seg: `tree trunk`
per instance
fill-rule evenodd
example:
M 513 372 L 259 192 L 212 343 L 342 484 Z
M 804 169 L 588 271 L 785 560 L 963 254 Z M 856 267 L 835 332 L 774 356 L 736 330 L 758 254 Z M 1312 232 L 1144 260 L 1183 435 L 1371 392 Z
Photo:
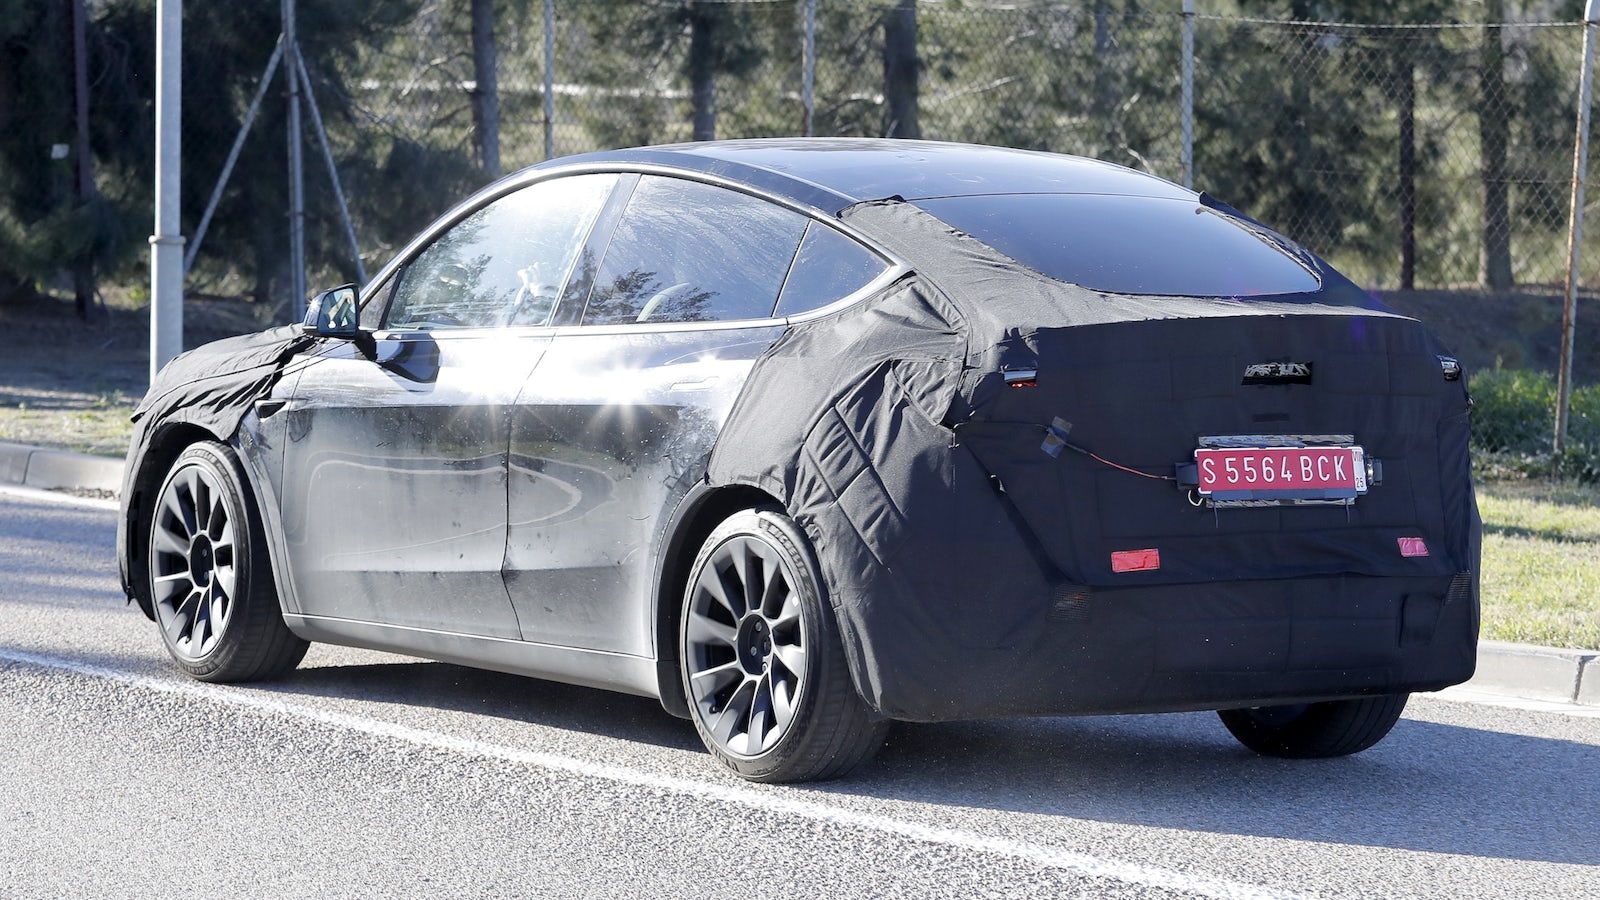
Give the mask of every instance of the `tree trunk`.
M 1501 23 L 1504 19 L 1504 0 L 1486 0 L 1478 103 L 1484 201 L 1479 276 L 1480 284 L 1492 290 L 1506 290 L 1513 286 L 1507 163 L 1509 128 L 1509 116 L 1505 114 L 1504 51 Z
M 74 70 L 75 122 L 77 152 L 76 157 L 75 200 L 79 209 L 88 209 L 94 193 L 91 163 L 89 128 L 89 90 L 85 9 L 82 0 L 68 0 L 71 7 L 72 39 Z M 94 248 L 90 245 L 73 264 L 73 277 L 76 311 L 79 318 L 88 321 L 95 312 Z
M 1414 290 L 1416 249 L 1415 220 L 1416 207 L 1415 188 L 1416 164 L 1415 123 L 1416 102 L 1414 65 L 1406 47 L 1402 47 L 1395 57 L 1395 72 L 1398 88 L 1399 141 L 1397 167 L 1397 191 L 1399 204 L 1400 290 Z
M 915 0 L 898 0 L 897 5 L 884 13 L 884 92 L 887 109 L 887 119 L 884 130 L 886 137 L 917 138 L 921 137 L 918 119 L 918 87 L 919 61 L 917 55 L 917 25 Z
M 474 136 L 481 166 L 490 177 L 497 177 L 500 173 L 497 55 L 494 28 L 494 0 L 471 0 L 471 21 L 475 86 L 472 92 L 474 120 Z
M 714 141 L 716 128 L 715 87 L 715 75 L 717 67 L 716 29 L 716 11 L 701 4 L 692 4 L 689 8 L 690 35 L 689 70 L 691 88 L 693 141 Z

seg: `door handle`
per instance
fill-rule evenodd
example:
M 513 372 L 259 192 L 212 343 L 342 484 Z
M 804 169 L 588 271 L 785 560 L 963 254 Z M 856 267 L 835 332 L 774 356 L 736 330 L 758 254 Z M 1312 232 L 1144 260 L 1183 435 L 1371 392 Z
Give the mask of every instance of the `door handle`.
M 287 399 L 270 398 L 266 398 L 255 401 L 254 407 L 259 418 L 266 419 L 280 411 L 287 403 Z

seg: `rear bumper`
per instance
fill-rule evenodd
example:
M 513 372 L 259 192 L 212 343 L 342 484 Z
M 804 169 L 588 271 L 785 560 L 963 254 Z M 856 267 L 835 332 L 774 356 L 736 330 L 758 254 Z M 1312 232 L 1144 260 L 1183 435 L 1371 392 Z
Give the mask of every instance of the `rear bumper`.
M 904 720 L 935 721 L 1014 715 L 1147 713 L 1290 703 L 1437 689 L 1469 679 L 1475 668 L 1478 621 L 1477 578 L 1466 575 L 1393 578 L 1342 576 L 1066 591 L 1048 599 L 1000 645 L 973 647 L 952 630 L 935 633 L 899 616 L 892 603 L 847 612 L 846 642 L 870 691 L 867 700 L 886 716 Z

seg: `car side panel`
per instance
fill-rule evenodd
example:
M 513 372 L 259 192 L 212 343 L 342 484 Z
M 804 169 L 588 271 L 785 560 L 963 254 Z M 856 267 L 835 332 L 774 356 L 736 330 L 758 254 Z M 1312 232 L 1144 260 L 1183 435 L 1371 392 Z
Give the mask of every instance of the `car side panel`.
M 397 340 L 376 340 L 376 361 L 352 346 L 303 370 L 286 411 L 282 520 L 294 592 L 302 614 L 506 638 L 521 635 L 500 575 L 506 537 L 505 489 L 508 406 L 547 342 L 549 335 L 483 331 L 474 333 L 407 333 Z
M 706 458 L 756 358 L 783 334 L 781 324 L 750 327 L 626 328 L 578 328 L 556 336 L 511 412 L 508 496 L 509 515 L 505 570 L 507 588 L 526 641 L 645 656 L 655 655 L 650 583 L 656 569 L 653 553 L 671 511 L 692 484 L 704 477 Z

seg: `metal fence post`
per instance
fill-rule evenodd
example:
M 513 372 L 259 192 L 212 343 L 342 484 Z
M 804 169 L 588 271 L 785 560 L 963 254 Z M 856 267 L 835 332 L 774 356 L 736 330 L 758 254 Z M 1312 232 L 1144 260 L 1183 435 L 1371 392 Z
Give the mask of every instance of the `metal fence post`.
M 149 240 L 152 247 L 150 325 L 150 378 L 152 382 L 162 366 L 183 350 L 183 247 L 185 242 L 181 232 L 180 205 L 180 164 L 182 0 L 157 0 L 157 55 L 155 221 L 154 233 Z
M 1576 297 L 1578 287 L 1587 166 L 1596 30 L 1600 17 L 1600 0 L 1587 0 L 1585 11 L 1584 38 L 1571 194 L 1571 209 L 1569 222 L 1568 251 L 1555 428 L 1552 445 L 1559 466 L 1559 458 L 1565 447 L 1572 390 L 1572 374 L 1575 337 Z
M 350 247 L 359 283 L 365 285 L 367 276 L 352 218 L 337 167 L 308 72 L 304 64 L 303 57 L 296 55 L 298 75 L 311 115 L 314 131 L 319 141 L 333 192 Z M 290 78 L 294 77 L 296 73 L 290 72 Z
M 1182 183 L 1187 188 L 1193 189 L 1193 122 L 1194 52 L 1194 23 L 1195 19 L 1194 0 L 1182 0 L 1182 55 L 1181 78 L 1181 110 L 1180 114 Z
M 802 50 L 802 104 L 803 110 L 801 134 L 809 138 L 814 132 L 814 85 L 816 58 L 816 18 L 817 0 L 804 0 L 804 28 Z
M 554 157 L 553 121 L 554 115 L 553 93 L 554 83 L 553 75 L 554 55 L 554 0 L 544 0 L 543 7 L 543 106 L 544 158 L 548 160 Z
M 223 169 L 214 186 L 208 202 L 185 253 L 183 270 L 186 276 L 193 265 L 215 212 L 221 201 L 224 190 L 236 165 L 246 139 L 258 114 L 262 102 L 279 65 L 284 51 L 284 43 L 280 36 L 247 110 L 243 121 L 224 163 Z

